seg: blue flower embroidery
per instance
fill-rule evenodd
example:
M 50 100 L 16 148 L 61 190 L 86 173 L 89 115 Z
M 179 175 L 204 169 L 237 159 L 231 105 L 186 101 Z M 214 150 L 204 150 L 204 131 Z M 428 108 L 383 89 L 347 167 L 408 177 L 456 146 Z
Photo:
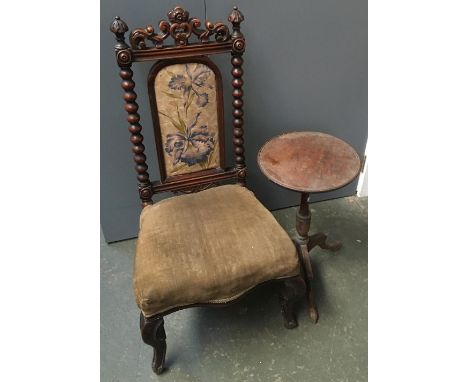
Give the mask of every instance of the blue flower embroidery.
M 176 74 L 169 72 L 171 76 L 168 84 L 168 88 L 174 90 L 183 92 L 181 96 L 167 92 L 163 92 L 173 98 L 183 99 L 183 109 L 187 118 L 189 108 L 195 104 L 199 109 L 192 120 L 188 124 L 181 116 L 179 109 L 179 105 L 176 106 L 177 116 L 168 115 L 161 111 L 159 112 L 169 119 L 178 132 L 166 134 L 165 151 L 171 157 L 173 166 L 179 164 L 191 166 L 198 164 L 203 168 L 209 168 L 212 157 L 216 144 L 214 133 L 209 132 L 207 125 L 202 125 L 198 126 L 198 120 L 204 108 L 209 102 L 209 97 L 206 88 L 212 89 L 213 88 L 207 81 L 212 72 L 208 67 L 202 64 L 197 63 L 195 64 L 185 64 L 185 73 L 181 74 Z
M 207 161 L 215 146 L 214 134 L 209 132 L 206 125 L 197 126 L 198 119 L 200 115 L 199 111 L 193 120 L 186 129 L 186 133 L 174 133 L 166 135 L 165 151 L 171 156 L 173 161 L 172 164 L 175 165 L 180 162 L 187 164 L 188 166 L 192 166 L 198 163 L 202 163 Z
M 186 75 L 179 74 L 172 76 L 168 85 L 170 89 L 177 90 L 182 90 L 185 100 L 184 105 L 186 112 L 194 97 L 196 97 L 196 104 L 200 107 L 205 107 L 208 103 L 208 94 L 202 91 L 204 87 L 212 88 L 211 85 L 206 84 L 207 79 L 211 73 L 211 70 L 204 65 L 200 64 L 196 64 L 192 70 L 188 64 L 185 64 Z

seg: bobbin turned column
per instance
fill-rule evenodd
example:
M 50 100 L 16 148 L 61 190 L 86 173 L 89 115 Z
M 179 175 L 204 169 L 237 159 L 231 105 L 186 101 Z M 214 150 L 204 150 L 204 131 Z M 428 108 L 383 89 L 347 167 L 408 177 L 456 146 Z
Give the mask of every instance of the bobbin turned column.
M 131 70 L 132 58 L 131 48 L 125 43 L 125 34 L 128 30 L 127 24 L 117 16 L 111 25 L 110 30 L 115 34 L 117 42 L 115 49 L 117 62 L 120 68 L 121 85 L 124 90 L 125 109 L 128 114 L 127 119 L 129 125 L 128 129 L 131 135 L 130 140 L 132 144 L 133 157 L 137 174 L 140 197 L 143 207 L 152 204 L 152 190 L 148 172 L 147 171 L 148 167 L 146 163 L 145 147 L 143 144 L 143 137 L 141 133 L 142 127 L 139 122 L 140 118 L 138 111 L 139 106 L 136 102 L 137 95 L 134 91 L 135 83 L 133 80 L 133 71 Z
M 245 41 L 243 35 L 240 30 L 240 23 L 244 20 L 244 16 L 235 6 L 227 19 L 233 24 L 233 31 L 231 37 L 232 41 L 231 62 L 233 67 L 231 73 L 233 77 L 232 81 L 233 91 L 232 93 L 233 97 L 233 138 L 235 157 L 235 167 L 237 171 L 237 183 L 243 186 L 246 186 L 246 169 L 244 152 L 243 127 L 243 84 L 242 76 L 243 72 L 242 66 L 243 62 L 242 56 L 245 49 Z

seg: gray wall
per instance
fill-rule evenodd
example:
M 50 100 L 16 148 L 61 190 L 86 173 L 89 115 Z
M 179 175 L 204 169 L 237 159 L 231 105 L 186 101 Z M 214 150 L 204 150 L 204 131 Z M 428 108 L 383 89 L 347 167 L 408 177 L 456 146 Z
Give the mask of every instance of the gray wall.
M 256 162 L 256 154 L 263 143 L 271 137 L 286 131 L 307 130 L 326 132 L 345 140 L 362 156 L 367 139 L 367 0 L 335 0 L 247 1 L 206 0 L 208 20 L 227 22 L 227 17 L 233 5 L 238 5 L 246 19 L 242 25 L 247 44 L 244 67 L 245 93 L 245 133 L 247 166 L 249 170 L 248 186 L 270 210 L 299 204 L 299 195 L 269 183 L 260 172 Z M 151 24 L 156 27 L 160 19 L 166 18 L 166 13 L 172 6 L 179 4 L 188 10 L 192 16 L 204 18 L 203 0 L 137 0 L 101 0 L 101 224 L 107 242 L 136 237 L 140 209 L 125 113 L 123 109 L 122 90 L 113 51 L 114 39 L 108 28 L 114 16 L 119 15 L 126 21 L 130 29 Z M 152 181 L 159 179 L 157 161 L 153 145 L 154 139 L 146 90 L 146 75 L 151 64 L 134 64 L 136 88 Z M 229 59 L 227 55 L 212 58 L 220 67 L 225 80 L 226 135 L 230 133 L 230 108 Z M 357 181 L 338 191 L 315 195 L 310 200 L 315 201 L 355 194 Z M 161 193 L 155 200 L 169 196 Z M 231 154 L 232 146 L 226 151 Z

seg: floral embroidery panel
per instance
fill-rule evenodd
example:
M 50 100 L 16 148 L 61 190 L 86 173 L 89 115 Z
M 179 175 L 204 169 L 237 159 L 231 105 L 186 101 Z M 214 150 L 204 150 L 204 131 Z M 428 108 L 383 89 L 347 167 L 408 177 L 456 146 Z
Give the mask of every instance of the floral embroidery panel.
M 207 66 L 201 63 L 172 64 L 161 69 L 156 76 L 154 85 L 164 153 L 166 174 L 172 176 L 219 167 L 220 163 L 217 105 L 216 81 L 214 72 Z

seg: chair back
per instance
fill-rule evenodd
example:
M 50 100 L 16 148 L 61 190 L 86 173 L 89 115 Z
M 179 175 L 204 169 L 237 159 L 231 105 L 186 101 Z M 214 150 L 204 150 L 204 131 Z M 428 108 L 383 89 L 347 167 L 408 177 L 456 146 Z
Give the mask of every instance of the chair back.
M 243 132 L 243 90 L 242 69 L 245 40 L 240 30 L 240 23 L 245 19 L 236 6 L 227 18 L 232 25 L 231 31 L 224 23 L 205 21 L 203 29 L 200 19 L 189 17 L 189 13 L 178 5 L 168 12 L 168 20 L 159 21 L 159 32 L 155 32 L 154 26 L 132 29 L 126 42 L 127 25 L 118 15 L 109 27 L 116 37 L 115 53 L 124 92 L 125 104 L 140 195 L 143 206 L 152 204 L 152 194 L 165 191 L 180 192 L 196 192 L 230 179 L 236 179 L 240 185 L 245 186 L 246 178 Z M 149 72 L 147 83 L 161 180 L 151 181 L 149 177 L 136 94 L 132 68 L 133 63 L 155 61 Z M 225 165 L 224 110 L 222 80 L 220 71 L 208 55 L 231 54 L 233 135 L 235 165 L 229 169 Z M 173 40 L 173 44 L 165 44 L 169 40 Z

